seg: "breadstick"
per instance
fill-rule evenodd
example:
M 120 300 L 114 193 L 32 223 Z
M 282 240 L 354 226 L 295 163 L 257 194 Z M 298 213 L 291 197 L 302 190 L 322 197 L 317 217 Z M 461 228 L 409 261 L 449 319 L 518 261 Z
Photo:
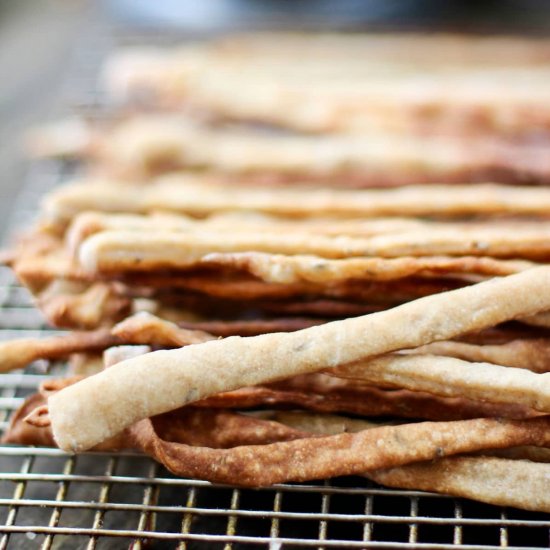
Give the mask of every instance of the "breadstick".
M 178 175 L 160 179 L 154 184 L 146 187 L 113 182 L 89 181 L 74 183 L 58 189 L 49 194 L 44 203 L 45 212 L 54 220 L 68 221 L 80 212 L 91 210 L 110 212 L 145 213 L 160 210 L 202 217 L 217 213 L 232 211 L 251 211 L 288 217 L 309 218 L 320 216 L 346 217 L 413 216 L 438 216 L 453 217 L 471 215 L 497 215 L 536 216 L 547 217 L 550 206 L 550 190 L 545 188 L 531 188 L 511 187 L 488 184 L 445 186 L 434 185 L 429 187 L 415 186 L 385 190 L 366 190 L 356 191 L 332 189 L 281 189 L 273 190 L 247 187 L 208 184 L 208 180 L 203 177 Z
M 278 333 L 246 338 L 233 337 L 169 351 L 157 351 L 119 364 L 63 390 L 50 398 L 48 404 L 55 438 L 60 448 L 73 451 L 85 450 L 121 431 L 138 420 L 168 411 L 217 393 L 364 360 L 372 356 L 414 347 L 494 326 L 505 321 L 550 309 L 550 267 L 539 267 L 518 274 L 453 291 L 423 298 L 389 310 L 370 315 L 333 322 L 291 333 Z
M 550 372 L 550 340 L 546 338 L 526 338 L 524 339 L 515 339 L 501 344 L 478 344 L 452 341 L 440 342 L 435 342 L 415 349 L 413 353 L 449 356 L 468 361 L 479 362 L 485 362 L 512 367 L 525 369 L 539 373 Z
M 83 351 L 94 351 L 101 350 L 119 343 L 119 339 L 111 334 L 108 329 L 100 329 L 93 332 L 72 332 L 65 335 L 46 338 L 29 338 L 12 340 L 0 343 L 0 372 L 21 368 L 38 359 L 57 359 L 65 357 L 73 353 Z
M 266 486 L 281 482 L 323 479 L 343 475 L 363 474 L 368 471 L 382 469 L 490 448 L 505 448 L 524 444 L 542 446 L 550 444 L 548 417 L 518 421 L 487 419 L 479 419 L 450 422 L 427 422 L 372 428 L 359 432 L 301 439 L 264 445 L 242 446 L 224 450 L 171 443 L 158 434 L 152 421 L 148 419 L 139 421 L 128 430 L 129 436 L 136 446 L 160 462 L 176 475 L 207 480 L 213 482 L 255 487 Z
M 264 406 L 277 409 L 290 407 L 319 412 L 345 413 L 363 416 L 375 417 L 392 415 L 401 418 L 436 420 L 455 420 L 484 417 L 495 417 L 519 419 L 530 418 L 538 414 L 532 409 L 518 404 L 501 404 L 487 403 L 464 398 L 454 398 L 440 397 L 422 392 L 403 390 L 387 391 L 367 386 L 359 387 L 355 384 L 346 384 L 342 382 L 335 386 L 324 387 L 317 384 L 296 388 L 291 384 L 279 383 L 269 387 L 255 386 L 218 394 L 193 404 L 198 407 L 218 407 L 236 409 L 246 409 Z
M 246 271 L 266 282 L 287 284 L 305 281 L 319 283 L 333 282 L 348 279 L 375 280 L 390 280 L 413 276 L 433 277 L 439 275 L 471 274 L 489 276 L 506 276 L 535 266 L 532 262 L 516 260 L 502 260 L 485 257 L 446 257 L 430 256 L 426 257 L 370 258 L 351 258 L 332 260 L 316 256 L 271 254 L 256 252 L 244 252 L 242 253 L 212 253 L 203 257 L 199 263 L 220 265 Z
M 541 183 L 550 180 L 550 165 L 547 161 L 545 148 L 531 142 L 494 140 L 473 135 L 467 140 L 460 140 L 453 136 L 417 134 L 412 141 L 409 135 L 394 133 L 327 134 L 317 135 L 265 133 L 250 129 L 245 131 L 221 127 L 212 129 L 177 116 L 143 114 L 119 122 L 113 127 L 97 136 L 94 158 L 110 172 L 124 176 L 146 177 L 175 169 L 209 169 L 219 173 L 252 182 L 256 179 L 275 183 L 296 182 L 338 182 L 340 187 L 388 187 L 418 183 L 463 183 L 496 180 L 509 183 L 524 183 L 531 180 Z
M 315 434 L 330 435 L 349 432 L 354 433 L 367 429 L 378 427 L 380 423 L 337 415 L 325 414 L 318 414 L 299 411 L 260 411 L 258 417 L 275 421 L 302 431 Z
M 111 214 L 94 211 L 80 213 L 73 219 L 66 233 L 66 241 L 69 249 L 75 251 L 86 238 L 96 233 L 107 230 L 150 231 L 166 230 L 175 231 L 192 231 L 208 229 L 246 230 L 273 229 L 283 232 L 301 231 L 326 235 L 358 235 L 363 236 L 425 229 L 429 230 L 439 225 L 435 222 L 431 222 L 407 218 L 340 219 L 318 218 L 299 220 L 290 220 L 259 214 L 241 212 L 214 215 L 200 221 L 181 214 L 171 214 L 153 213 L 149 215 L 123 214 Z M 456 223 L 457 228 L 462 228 L 463 224 Z M 522 228 L 527 224 L 521 223 Z M 451 224 L 445 224 L 446 228 Z
M 90 273 L 117 271 L 148 271 L 158 269 L 179 269 L 191 267 L 208 254 L 214 252 L 248 252 L 252 251 L 291 255 L 298 254 L 310 254 L 333 259 L 341 258 L 379 256 L 390 258 L 404 256 L 466 255 L 544 259 L 550 257 L 550 233 L 536 232 L 505 235 L 498 231 L 476 234 L 471 237 L 466 233 L 431 234 L 427 232 L 366 238 L 313 236 L 304 234 L 254 233 L 228 234 L 214 232 L 188 233 L 161 232 L 144 234 L 121 231 L 107 231 L 89 237 L 80 247 L 78 256 L 81 266 Z
M 412 464 L 386 470 L 371 471 L 364 475 L 378 483 L 392 487 L 439 492 L 467 498 L 502 506 L 510 506 L 539 511 L 550 511 L 550 501 L 544 488 L 550 471 L 549 465 L 535 464 L 525 460 L 511 460 L 485 456 L 481 457 L 450 457 L 427 463 Z M 290 427 L 312 433 L 325 435 L 346 432 L 355 432 L 376 427 L 373 423 L 339 416 L 311 414 L 299 412 L 284 412 L 280 411 L 266 417 Z M 528 455 L 532 460 L 545 462 L 549 460 L 549 449 L 536 447 L 516 447 L 507 449 L 483 451 L 501 457 L 524 458 Z M 525 491 L 525 482 L 529 483 L 530 491 Z M 530 498 L 531 491 L 535 498 Z
M 109 87 L 118 97 L 145 90 L 162 106 L 180 107 L 183 101 L 221 119 L 262 121 L 307 131 L 418 131 L 418 127 L 469 135 L 473 132 L 520 132 L 533 127 L 545 127 L 549 121 L 543 100 L 549 78 L 544 63 L 546 47 L 545 41 L 521 42 L 498 38 L 475 39 L 470 43 L 453 35 L 419 36 L 332 36 L 308 37 L 286 34 L 243 38 L 235 43 L 224 42 L 200 48 L 186 48 L 165 52 L 153 51 L 129 53 L 110 62 L 107 72 Z M 501 117 L 502 109 L 506 109 L 507 117 Z M 503 59 L 510 60 L 504 68 Z
M 500 506 L 511 506 L 528 510 L 550 512 L 550 495 L 547 489 L 548 479 L 550 475 L 550 465 L 522 460 L 513 460 L 489 457 L 450 457 L 427 463 L 413 464 L 387 470 L 370 471 L 367 476 L 378 483 L 391 487 L 438 492 L 472 499 Z
M 472 363 L 451 357 L 424 355 L 406 355 L 392 354 L 387 356 L 368 360 L 367 362 L 341 366 L 333 371 L 335 375 L 378 385 L 387 385 L 451 397 L 468 397 L 475 400 L 523 405 L 542 412 L 550 412 L 550 373 L 538 374 L 522 369 L 500 366 L 487 363 Z
M 159 433 L 171 441 L 193 445 L 204 445 L 215 448 L 228 448 L 240 445 L 256 445 L 298 439 L 308 435 L 305 431 L 273 421 L 254 418 L 229 411 L 215 409 L 186 407 L 155 418 L 155 426 Z M 51 447 L 56 446 L 49 426 L 38 427 L 30 424 L 24 420 L 29 412 L 44 405 L 44 397 L 40 392 L 29 397 L 11 418 L 9 426 L 1 441 L 3 443 L 13 443 L 21 445 L 33 445 Z M 125 432 L 95 447 L 94 451 L 110 451 L 131 448 L 133 443 Z

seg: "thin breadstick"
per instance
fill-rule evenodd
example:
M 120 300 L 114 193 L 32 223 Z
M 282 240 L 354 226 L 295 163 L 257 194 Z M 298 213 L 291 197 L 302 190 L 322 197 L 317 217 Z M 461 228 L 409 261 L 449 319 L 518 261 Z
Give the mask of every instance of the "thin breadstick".
M 423 298 L 383 312 L 326 324 L 291 333 L 276 333 L 247 338 L 233 337 L 169 351 L 157 351 L 119 364 L 63 390 L 50 398 L 48 403 L 55 438 L 61 449 L 74 451 L 87 449 L 124 429 L 138 420 L 168 411 L 217 393 L 364 360 L 370 357 L 402 349 L 407 349 L 491 327 L 508 320 L 550 309 L 550 297 L 546 291 L 550 282 L 550 267 L 539 267 L 518 274 L 453 291 Z
M 68 363 L 69 368 L 67 373 L 72 376 L 82 376 L 80 377 L 90 376 L 103 370 L 104 366 L 102 354 L 97 352 L 90 352 L 86 351 L 86 352 L 71 353 Z
M 496 456 L 504 458 L 529 460 L 535 462 L 543 462 L 550 463 L 550 448 L 527 446 L 521 446 L 507 449 L 492 450 L 490 454 Z
M 415 349 L 413 353 L 449 356 L 468 361 L 493 363 L 494 364 L 525 369 L 539 373 L 550 372 L 550 340 L 546 338 L 527 338 L 523 339 L 515 339 L 501 344 L 478 344 L 452 341 L 442 342 L 435 342 Z
M 550 312 L 541 312 L 541 313 L 531 316 L 526 317 L 522 319 L 522 322 L 535 327 L 550 328 Z
M 208 480 L 212 482 L 257 487 L 282 482 L 321 479 L 342 475 L 362 474 L 371 470 L 385 469 L 413 462 L 418 462 L 490 448 L 505 448 L 525 444 L 541 446 L 550 444 L 549 421 L 546 417 L 520 421 L 479 419 L 450 422 L 430 422 L 379 427 L 358 432 L 302 439 L 259 446 L 242 446 L 224 450 L 189 446 L 166 441 L 156 431 L 150 419 L 141 420 L 127 431 L 136 446 L 160 462 L 176 475 Z
M 537 465 L 517 458 L 528 458 L 540 462 L 548 462 L 550 458 L 550 449 L 535 447 L 515 447 L 482 452 L 506 458 L 513 458 L 517 460 L 507 460 L 491 457 L 455 457 L 442 459 L 427 463 L 412 464 L 390 469 L 368 472 L 365 476 L 381 484 L 395 487 L 440 492 L 473 499 L 497 505 L 515 507 L 540 511 L 550 511 L 550 500 L 540 488 L 545 486 L 545 480 L 550 474 L 550 466 Z M 300 412 L 286 412 L 280 411 L 266 417 L 298 430 L 323 435 L 347 432 L 355 432 L 377 426 L 371 422 L 332 415 L 311 414 Z M 535 495 L 535 499 L 527 498 L 525 490 L 526 479 Z
M 379 256 L 388 258 L 406 256 L 468 255 L 541 259 L 550 257 L 550 233 L 537 232 L 527 233 L 518 232 L 508 235 L 498 231 L 490 231 L 470 236 L 467 232 L 449 232 L 445 234 L 424 232 L 382 236 L 369 238 L 315 236 L 303 234 L 255 233 L 228 234 L 214 232 L 186 233 L 165 232 L 145 233 L 118 231 L 107 231 L 92 236 L 83 242 L 79 249 L 79 262 L 89 273 L 121 271 L 135 271 L 140 272 L 158 269 L 181 269 L 194 265 L 203 257 L 212 252 L 248 252 L 252 251 L 291 255 L 298 254 L 309 254 L 332 259 L 358 257 Z
M 550 495 L 547 490 L 547 485 L 550 474 L 550 465 L 522 460 L 511 460 L 502 458 L 482 457 L 451 457 L 428 463 L 412 464 L 386 470 L 371 471 L 366 475 L 378 483 L 391 487 L 438 492 L 472 499 L 500 506 L 511 506 L 528 510 L 550 512 Z
M 316 136 L 259 132 L 250 128 L 245 131 L 221 127 L 213 129 L 173 115 L 168 116 L 147 114 L 123 120 L 97 137 L 94 160 L 116 174 L 144 177 L 175 169 L 210 169 L 216 172 L 253 181 L 255 177 L 263 181 L 269 178 L 273 182 L 300 181 L 304 182 L 337 181 L 340 186 L 367 187 L 395 186 L 417 183 L 461 183 L 497 180 L 510 183 L 523 183 L 530 180 L 544 182 L 550 178 L 550 168 L 543 147 L 520 141 L 493 140 L 472 135 L 466 142 L 451 136 L 416 134 L 414 141 L 407 135 L 396 133 L 325 134 Z
M 533 267 L 533 262 L 514 260 L 502 260 L 484 257 L 444 257 L 430 256 L 426 257 L 370 258 L 349 258 L 337 260 L 326 259 L 317 256 L 269 254 L 256 252 L 244 252 L 242 253 L 212 253 L 202 258 L 201 264 L 212 264 L 244 270 L 266 282 L 287 284 L 305 281 L 319 283 L 331 282 L 349 279 L 374 280 L 390 280 L 413 276 L 421 277 L 425 276 L 432 277 L 440 275 L 474 274 L 488 276 L 506 276 Z
M 109 88 L 120 96 L 144 90 L 163 106 L 179 107 L 184 100 L 202 112 L 206 111 L 219 118 L 268 122 L 308 131 L 400 131 L 424 128 L 471 134 L 478 131 L 519 132 L 528 128 L 546 126 L 548 116 L 543 104 L 548 78 L 539 49 L 545 51 L 547 45 L 539 41 L 517 43 L 513 40 L 488 38 L 483 42 L 468 37 L 469 43 L 454 36 L 401 36 L 309 37 L 283 34 L 241 39 L 238 47 L 224 43 L 164 52 L 138 52 L 112 60 L 107 71 Z M 510 55 L 510 64 L 503 68 L 502 61 Z M 505 107 L 508 117 L 498 116 Z
M 289 220 L 264 215 L 241 212 L 236 214 L 231 213 L 214 215 L 202 220 L 198 220 L 179 214 L 154 213 L 150 215 L 114 214 L 94 211 L 80 213 L 73 219 L 65 234 L 68 248 L 73 251 L 88 237 L 96 233 L 107 230 L 148 231 L 168 230 L 173 231 L 191 231 L 224 228 L 243 231 L 247 228 L 254 230 L 261 228 L 270 228 L 284 232 L 297 231 L 328 235 L 359 235 L 364 236 L 433 228 L 438 223 L 406 218 L 342 219 L 322 219 Z M 460 228 L 464 224 L 455 224 Z
M 354 433 L 367 429 L 378 427 L 381 424 L 361 419 L 351 418 L 338 415 L 324 414 L 317 414 L 299 411 L 261 411 L 259 417 L 275 421 L 302 431 L 315 434 L 330 435 L 349 432 Z
M 406 355 L 392 354 L 387 356 L 372 359 L 366 362 L 346 365 L 339 367 L 333 371 L 336 375 L 377 385 L 387 385 L 451 397 L 466 396 L 472 399 L 497 403 L 514 403 L 530 407 L 542 412 L 550 412 L 550 373 L 538 374 L 526 370 L 484 363 L 472 363 L 451 357 L 424 355 Z
M 401 418 L 436 420 L 454 420 L 484 417 L 495 417 L 519 419 L 532 417 L 538 414 L 531 409 L 517 404 L 502 404 L 486 403 L 465 398 L 454 398 L 440 397 L 421 392 L 412 392 L 407 390 L 387 391 L 372 387 L 341 383 L 335 386 L 325 387 L 319 384 L 304 385 L 296 388 L 292 382 L 290 384 L 280 383 L 269 387 L 258 386 L 217 394 L 194 404 L 198 407 L 216 407 L 236 409 L 247 409 L 265 406 L 278 409 L 292 407 L 318 412 L 345 413 L 357 415 L 375 417 L 392 415 Z
M 101 350 L 121 342 L 117 337 L 112 335 L 108 329 L 100 329 L 92 332 L 72 332 L 64 335 L 47 338 L 29 338 L 12 340 L 0 343 L 0 372 L 22 368 L 30 363 L 39 359 L 58 359 L 66 357 L 74 352 Z
M 278 411 L 258 411 L 250 413 L 255 417 L 272 420 L 302 431 L 322 435 L 329 435 L 347 432 L 355 432 L 379 426 L 381 424 L 361 419 L 351 418 L 339 415 L 314 413 L 302 411 Z M 482 451 L 483 454 L 505 458 L 525 459 L 537 462 L 550 462 L 550 449 L 541 447 L 527 446 L 520 446 L 504 449 L 486 450 Z M 393 424 L 386 422 L 383 424 Z
M 463 286 L 471 282 L 452 278 L 433 279 L 409 278 L 386 281 L 353 280 L 337 282 L 333 284 L 303 283 L 279 284 L 254 280 L 247 276 L 237 276 L 225 279 L 214 275 L 203 275 L 197 276 L 189 275 L 174 279 L 173 289 L 197 292 L 204 295 L 232 300 L 261 300 L 300 299 L 304 297 L 324 297 L 342 300 L 355 300 L 359 303 L 380 304 L 391 304 L 400 303 L 424 296 Z M 157 279 L 154 275 L 147 280 L 152 287 L 159 290 L 158 296 L 162 295 L 168 299 L 171 291 L 165 292 L 159 283 L 163 277 Z M 129 284 L 127 288 L 131 293 L 133 285 Z M 165 288 L 170 288 L 169 279 Z
M 37 294 L 41 292 L 55 279 L 63 279 L 67 281 L 80 281 L 86 283 L 92 284 L 95 278 L 79 266 L 73 259 L 69 258 L 65 250 L 58 253 L 37 256 L 27 255 L 22 255 L 18 256 L 12 267 L 18 280 L 30 290 L 33 294 Z
M 207 184 L 206 178 L 179 175 L 164 178 L 149 186 L 119 185 L 114 182 L 86 181 L 65 186 L 50 193 L 44 203 L 45 212 L 54 220 L 67 221 L 80 212 L 91 210 L 107 212 L 144 213 L 160 210 L 202 217 L 217 213 L 232 211 L 252 211 L 290 217 L 309 218 L 319 216 L 348 217 L 405 216 L 435 216 L 496 215 L 509 214 L 547 217 L 550 206 L 550 190 L 543 188 L 531 188 L 509 187 L 490 184 L 422 187 L 416 186 L 387 190 L 371 190 L 355 191 L 331 189 L 279 189 L 275 190 Z

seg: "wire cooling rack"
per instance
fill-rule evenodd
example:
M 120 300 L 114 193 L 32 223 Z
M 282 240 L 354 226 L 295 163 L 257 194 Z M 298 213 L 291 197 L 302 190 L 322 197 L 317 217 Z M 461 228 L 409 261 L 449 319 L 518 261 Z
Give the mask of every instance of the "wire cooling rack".
M 415 548 L 436 549 L 455 548 L 550 548 L 550 519 L 548 515 L 501 508 L 435 494 L 384 489 L 362 478 L 346 478 L 311 484 L 285 484 L 259 490 L 245 490 L 174 477 L 162 467 L 142 455 L 130 453 L 94 453 L 72 456 L 55 449 L 9 446 L 0 446 L 0 549 L 115 548 L 251 548 Z M 0 340 L 54 334 L 46 325 L 26 290 L 17 285 L 9 269 L 0 268 Z M 27 227 L 34 219 L 39 198 L 67 177 L 67 166 L 54 162 L 43 162 L 31 167 L 28 179 L 14 207 L 13 221 Z M 40 365 L 35 363 L 24 371 L 0 375 L 0 432 L 6 428 L 10 415 L 46 376 Z M 53 368 L 54 375 L 64 367 L 58 365 Z

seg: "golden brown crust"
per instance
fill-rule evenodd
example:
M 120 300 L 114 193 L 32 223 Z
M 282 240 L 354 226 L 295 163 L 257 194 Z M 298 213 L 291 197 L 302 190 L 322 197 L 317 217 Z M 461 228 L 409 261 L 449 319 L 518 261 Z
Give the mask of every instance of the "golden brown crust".
M 230 449 L 217 450 L 205 447 L 193 447 L 166 441 L 159 436 L 152 421 L 148 419 L 139 421 L 128 430 L 129 437 L 136 446 L 160 462 L 176 475 L 208 480 L 214 482 L 256 487 L 270 485 L 281 482 L 320 479 L 343 475 L 361 474 L 373 470 L 384 469 L 409 463 L 443 458 L 447 456 L 490 448 L 508 447 L 525 444 L 546 445 L 550 444 L 548 418 L 520 421 L 500 421 L 492 419 L 480 419 L 450 422 L 408 424 L 397 426 L 383 426 L 352 434 L 348 433 L 258 446 L 241 446 Z

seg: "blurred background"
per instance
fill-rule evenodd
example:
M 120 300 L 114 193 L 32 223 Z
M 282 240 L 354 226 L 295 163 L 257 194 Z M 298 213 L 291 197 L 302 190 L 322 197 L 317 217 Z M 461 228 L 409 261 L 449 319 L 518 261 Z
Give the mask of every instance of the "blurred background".
M 548 34 L 550 30 L 550 3 L 546 0 L 389 0 L 129 0 L 0 0 L 0 138 L 0 232 L 4 228 L 12 200 L 24 177 L 26 166 L 23 160 L 21 141 L 25 129 L 51 118 L 65 110 L 67 105 L 80 102 L 79 94 L 87 85 L 74 76 L 79 70 L 88 79 L 96 78 L 92 69 L 119 35 L 148 34 L 158 37 L 169 34 L 184 37 L 206 36 L 235 30 L 288 28 L 327 30 L 389 29 L 446 30 L 483 33 Z

